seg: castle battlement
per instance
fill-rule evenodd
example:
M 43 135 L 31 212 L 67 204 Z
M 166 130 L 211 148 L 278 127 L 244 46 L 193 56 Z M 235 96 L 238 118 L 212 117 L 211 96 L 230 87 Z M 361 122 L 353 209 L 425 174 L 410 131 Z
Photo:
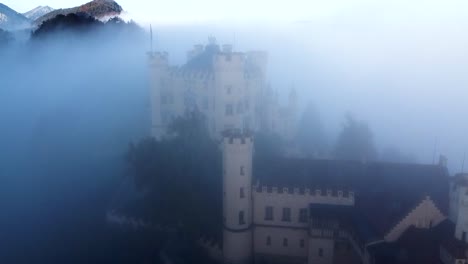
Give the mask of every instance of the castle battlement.
M 167 66 L 169 65 L 169 61 L 168 60 L 169 56 L 167 52 L 148 52 L 147 55 L 148 55 L 149 63 L 151 67 L 163 66 Z
M 261 185 L 258 183 L 252 187 L 252 192 L 260 195 L 273 196 L 280 196 L 297 197 L 301 196 L 304 197 L 308 197 L 314 200 L 321 201 L 328 201 L 334 204 L 337 202 L 347 202 L 354 205 L 355 195 L 354 191 L 350 190 L 337 189 L 325 188 L 309 188 L 285 187 L 269 186 Z
M 253 134 L 249 132 L 243 132 L 236 130 L 228 130 L 223 132 L 223 139 L 225 144 L 233 145 L 237 145 L 252 144 L 253 142 Z

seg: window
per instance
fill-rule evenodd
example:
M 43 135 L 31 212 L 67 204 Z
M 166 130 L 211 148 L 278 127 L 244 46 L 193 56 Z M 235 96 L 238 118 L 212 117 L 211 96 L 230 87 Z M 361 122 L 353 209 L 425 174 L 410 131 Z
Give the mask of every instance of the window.
M 324 254 L 322 253 L 324 253 L 322 248 L 319 248 L 318 251 L 318 255 L 319 257 L 323 257 Z
M 245 196 L 244 189 L 242 186 L 240 189 L 240 198 L 244 198 Z
M 226 85 L 225 88 L 226 88 L 226 92 L 227 94 L 231 94 L 232 90 L 232 86 L 230 85 Z
M 269 246 L 271 245 L 271 237 L 269 236 L 267 236 L 266 241 L 266 245 Z
M 283 240 L 283 246 L 286 247 L 288 246 L 288 240 L 289 239 L 285 238 Z
M 265 209 L 265 220 L 273 220 L 273 207 L 271 206 L 267 206 Z
M 241 176 L 245 175 L 244 168 L 244 166 L 241 166 L 240 169 L 240 175 L 243 175 Z
M 305 247 L 305 241 L 306 240 L 302 239 L 300 241 L 300 247 L 303 248 Z
M 233 108 L 231 104 L 227 104 L 226 107 L 225 111 L 225 115 L 229 116 L 233 114 Z
M 282 221 L 290 222 L 291 220 L 291 209 L 289 208 L 283 208 Z
M 240 211 L 239 214 L 239 224 L 241 225 L 245 224 L 244 213 L 244 211 Z
M 299 215 L 299 222 L 304 223 L 308 222 L 307 221 L 307 210 L 306 208 L 302 208 L 301 210 L 300 208 Z

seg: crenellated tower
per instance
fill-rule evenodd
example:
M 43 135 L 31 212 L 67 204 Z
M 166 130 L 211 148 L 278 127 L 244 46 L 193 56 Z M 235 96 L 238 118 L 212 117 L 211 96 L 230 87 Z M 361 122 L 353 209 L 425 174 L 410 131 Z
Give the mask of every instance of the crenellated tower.
M 163 123 L 161 111 L 161 91 L 164 87 L 166 85 L 169 68 L 168 58 L 168 54 L 165 52 L 149 52 L 148 54 L 150 74 L 150 89 L 151 119 L 151 135 L 157 139 L 159 139 L 163 136 L 165 132 L 165 128 Z
M 241 130 L 250 128 L 252 122 L 247 100 L 245 73 L 245 53 L 233 52 L 231 45 L 223 45 L 222 51 L 216 54 L 213 59 L 214 77 L 215 85 L 216 89 L 215 94 L 215 125 L 218 135 L 223 131 L 236 129 Z
M 223 156 L 223 236 L 223 257 L 225 263 L 240 264 L 251 263 L 252 259 L 252 243 L 253 239 L 252 228 L 252 167 L 253 145 L 253 138 L 250 134 L 237 132 L 225 132 L 223 136 L 222 150 Z

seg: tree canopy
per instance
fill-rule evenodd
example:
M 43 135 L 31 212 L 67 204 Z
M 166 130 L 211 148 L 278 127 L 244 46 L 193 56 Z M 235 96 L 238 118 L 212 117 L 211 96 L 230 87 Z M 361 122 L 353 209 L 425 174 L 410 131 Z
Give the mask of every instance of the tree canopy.
M 163 225 L 181 228 L 193 235 L 202 234 L 211 234 L 215 236 L 221 230 L 222 218 L 221 204 L 222 188 L 221 152 L 216 142 L 210 138 L 201 114 L 195 112 L 176 119 L 170 127 L 171 136 L 159 141 L 152 138 L 145 139 L 135 145 L 131 145 L 127 154 L 128 163 L 137 188 L 145 194 L 143 200 L 146 217 Z
M 377 151 L 374 145 L 373 134 L 371 130 L 366 122 L 357 120 L 350 115 L 347 115 L 341 131 L 338 137 L 335 148 L 334 154 L 336 159 L 357 160 L 373 160 L 377 159 Z
M 307 157 L 311 158 L 318 157 L 324 157 L 327 153 L 327 142 L 319 112 L 313 104 L 309 103 L 302 116 L 299 122 L 298 128 L 298 132 L 296 138 L 296 142 L 301 150 Z

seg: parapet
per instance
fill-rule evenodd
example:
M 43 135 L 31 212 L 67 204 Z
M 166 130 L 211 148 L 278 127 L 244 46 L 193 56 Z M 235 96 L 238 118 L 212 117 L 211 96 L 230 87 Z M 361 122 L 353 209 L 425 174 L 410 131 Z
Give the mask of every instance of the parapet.
M 147 53 L 150 65 L 150 66 L 154 67 L 159 66 L 168 66 L 169 62 L 168 61 L 168 57 L 169 57 L 167 52 L 149 52 Z
M 237 130 L 230 129 L 232 130 L 225 130 L 222 134 L 224 142 L 224 143 L 229 144 L 246 144 L 253 143 L 253 135 L 254 134 L 249 131 L 245 131 Z
M 254 193 L 272 195 L 286 195 L 301 196 L 305 196 L 318 199 L 327 200 L 347 200 L 354 203 L 355 193 L 353 190 L 336 189 L 326 188 L 314 188 L 300 187 L 285 187 L 267 186 L 263 186 L 258 183 L 251 188 Z

